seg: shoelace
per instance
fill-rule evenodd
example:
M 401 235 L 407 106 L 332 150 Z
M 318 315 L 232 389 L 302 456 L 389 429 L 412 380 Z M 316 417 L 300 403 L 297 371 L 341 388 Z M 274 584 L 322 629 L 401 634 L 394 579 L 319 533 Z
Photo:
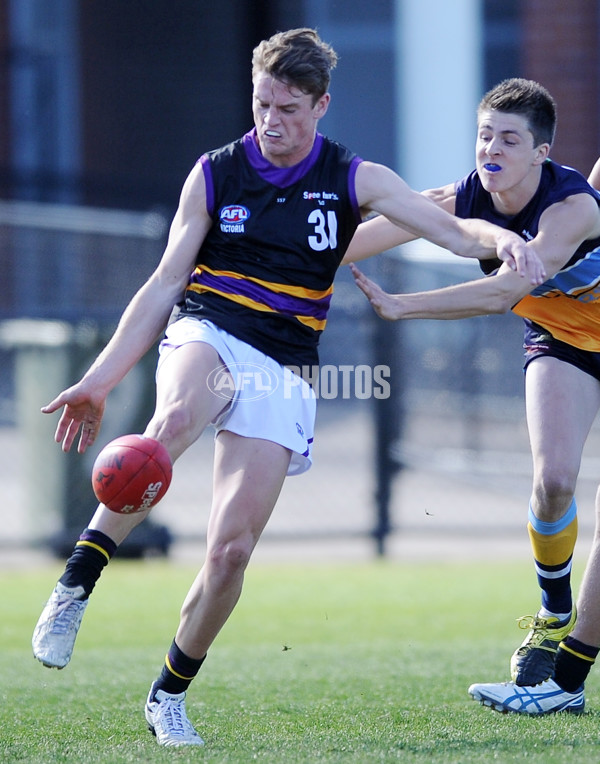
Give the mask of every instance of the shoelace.
M 532 633 L 527 640 L 527 643 L 518 648 L 517 653 L 521 655 L 526 654 L 530 648 L 535 647 L 553 653 L 557 652 L 555 648 L 549 645 L 544 645 L 543 642 L 548 638 L 552 639 L 554 630 L 548 624 L 547 619 L 541 617 L 537 615 L 521 616 L 517 621 L 519 628 L 531 630 Z M 554 641 L 556 641 L 556 634 L 554 634 Z
M 175 700 L 170 698 L 166 698 L 159 704 L 160 714 L 160 718 L 169 732 L 175 735 L 184 737 L 187 733 L 195 735 L 195 731 L 185 714 L 183 703 L 181 700 Z
M 538 615 L 528 615 L 518 618 L 517 621 L 518 627 L 522 629 L 533 630 L 545 634 L 543 635 L 550 634 L 552 631 L 548 624 L 547 619 L 539 617 Z
M 72 610 L 78 611 L 82 601 L 76 600 L 70 596 L 66 596 L 56 602 L 54 609 L 54 616 L 51 628 L 51 633 L 62 634 L 66 634 L 73 626 L 73 620 L 70 616 Z

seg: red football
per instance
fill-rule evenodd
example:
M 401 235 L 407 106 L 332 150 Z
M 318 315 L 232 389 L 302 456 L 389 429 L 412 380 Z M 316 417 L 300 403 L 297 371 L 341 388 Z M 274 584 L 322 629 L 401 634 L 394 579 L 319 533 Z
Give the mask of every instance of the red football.
M 92 486 L 97 499 L 114 512 L 126 514 L 139 512 L 155 506 L 165 494 L 170 484 L 172 476 L 172 464 L 166 448 L 156 440 L 137 434 L 131 434 L 117 438 L 106 445 L 96 458 L 92 472 Z

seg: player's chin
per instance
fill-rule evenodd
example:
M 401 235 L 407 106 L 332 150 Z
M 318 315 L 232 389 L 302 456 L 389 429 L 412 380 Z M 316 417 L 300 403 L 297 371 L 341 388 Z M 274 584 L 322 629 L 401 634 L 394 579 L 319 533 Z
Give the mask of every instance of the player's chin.
M 271 151 L 275 152 L 280 151 L 284 148 L 282 136 L 273 136 L 263 133 L 261 137 L 261 148 L 265 151 Z
M 504 184 L 502 183 L 502 179 L 498 177 L 498 174 L 485 173 L 482 175 L 480 175 L 481 184 L 484 190 L 489 193 L 500 192 L 504 190 Z

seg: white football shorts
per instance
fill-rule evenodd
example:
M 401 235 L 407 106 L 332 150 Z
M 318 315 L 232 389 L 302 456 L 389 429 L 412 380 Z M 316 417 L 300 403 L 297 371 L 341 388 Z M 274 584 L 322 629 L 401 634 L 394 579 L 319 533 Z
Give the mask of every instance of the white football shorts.
M 297 375 L 271 358 L 208 321 L 185 316 L 169 324 L 159 348 L 158 369 L 172 350 L 189 342 L 205 342 L 215 349 L 223 362 L 209 377 L 209 388 L 214 394 L 223 396 L 224 402 L 232 401 L 213 424 L 217 434 L 223 429 L 245 437 L 264 439 L 281 445 L 293 452 L 287 475 L 298 475 L 308 470 L 312 464 L 312 449 L 316 411 L 316 397 L 310 385 Z

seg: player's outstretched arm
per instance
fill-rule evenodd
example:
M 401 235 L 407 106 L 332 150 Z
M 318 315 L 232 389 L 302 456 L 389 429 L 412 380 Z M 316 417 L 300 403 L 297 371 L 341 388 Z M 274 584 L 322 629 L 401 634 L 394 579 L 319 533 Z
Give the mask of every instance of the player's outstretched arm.
M 360 224 L 357 229 L 342 261 L 341 265 L 359 262 L 372 256 L 414 240 L 418 237 L 399 227 L 381 214 Z M 495 257 L 506 264 L 533 285 L 538 285 L 546 279 L 546 272 L 543 264 L 535 252 L 523 247 L 513 252 L 510 245 L 513 240 L 513 234 L 509 234 L 506 241 L 506 247 L 501 239 L 495 252 L 490 251 L 476 253 L 472 251 L 462 256 L 471 257 L 477 253 L 479 259 L 488 259 Z M 445 203 L 440 205 L 443 209 L 447 209 Z M 435 192 L 422 192 L 427 195 Z M 467 227 L 472 224 L 466 222 Z
M 482 259 L 498 257 L 512 269 L 527 277 L 530 284 L 537 285 L 546 279 L 544 264 L 539 261 L 536 253 L 527 251 L 523 239 L 516 234 L 482 220 L 474 219 L 465 220 L 455 217 L 423 195 L 414 191 L 389 168 L 364 161 L 358 168 L 356 179 L 357 196 L 362 207 L 381 213 L 395 225 L 417 237 L 422 237 L 461 256 Z
M 166 249 L 156 270 L 134 296 L 125 310 L 111 339 L 79 382 L 66 390 L 41 410 L 45 414 L 63 409 L 55 435 L 56 442 L 62 442 L 63 451 L 69 451 L 80 429 L 79 452 L 83 453 L 97 437 L 109 392 L 117 385 L 150 348 L 164 330 L 174 306 L 180 300 L 194 266 L 198 251 L 211 224 L 211 220 L 206 211 L 204 178 L 200 164 L 196 164 L 184 185 L 178 209 L 172 223 Z
M 452 320 L 481 315 L 507 313 L 516 302 L 531 290 L 531 286 L 504 263 L 496 275 L 434 290 L 404 294 L 389 294 L 367 277 L 354 265 L 350 265 L 356 284 L 366 296 L 378 315 L 387 320 L 412 319 L 425 319 Z

